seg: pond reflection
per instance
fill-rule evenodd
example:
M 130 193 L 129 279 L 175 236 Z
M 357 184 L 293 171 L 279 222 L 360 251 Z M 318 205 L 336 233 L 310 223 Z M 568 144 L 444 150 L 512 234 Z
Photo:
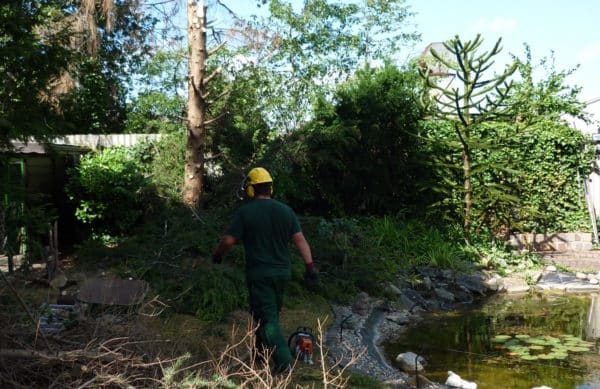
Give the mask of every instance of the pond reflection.
M 459 374 L 463 379 L 476 382 L 479 388 L 529 388 L 545 385 L 554 389 L 600 388 L 600 357 L 596 340 L 600 335 L 600 301 L 597 296 L 539 295 L 517 296 L 498 296 L 486 301 L 484 305 L 471 307 L 466 311 L 432 315 L 408 330 L 396 341 L 385 346 L 385 353 L 392 362 L 398 353 L 410 351 L 415 352 L 425 357 L 428 363 L 423 374 L 433 381 L 445 382 L 449 370 Z
M 600 301 L 598 295 L 593 295 L 591 298 L 586 330 L 586 337 L 589 339 L 596 339 L 600 338 Z

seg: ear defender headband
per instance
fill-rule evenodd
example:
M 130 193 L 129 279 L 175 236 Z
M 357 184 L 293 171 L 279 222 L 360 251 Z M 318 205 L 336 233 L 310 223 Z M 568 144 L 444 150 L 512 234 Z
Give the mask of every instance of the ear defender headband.
M 259 167 L 251 169 L 245 181 L 245 191 L 248 198 L 253 199 L 255 195 L 254 185 L 258 184 L 267 183 L 271 183 L 273 182 L 272 178 L 266 169 Z M 272 196 L 273 190 L 271 186 L 271 194 Z

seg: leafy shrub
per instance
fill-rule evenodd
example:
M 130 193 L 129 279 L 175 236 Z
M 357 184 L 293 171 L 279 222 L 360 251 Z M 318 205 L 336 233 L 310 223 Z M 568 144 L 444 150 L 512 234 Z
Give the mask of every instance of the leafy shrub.
M 494 243 L 478 244 L 473 246 L 472 249 L 479 259 L 478 264 L 483 267 L 497 270 L 500 274 L 504 274 L 512 270 L 523 270 L 542 267 L 543 261 L 537 253 L 527 252 L 519 252 L 512 250 L 507 244 L 496 242 Z
M 298 129 L 272 143 L 264 158 L 265 164 L 277 178 L 275 182 L 275 192 L 298 208 L 309 210 L 312 214 L 335 216 L 394 213 L 401 211 L 420 209 L 424 202 L 424 196 L 415 189 L 415 183 L 427 177 L 429 171 L 421 163 L 421 144 L 417 134 L 418 123 L 422 113 L 417 103 L 415 72 L 387 65 L 382 69 L 364 68 L 357 72 L 355 77 L 338 87 L 332 101 L 322 98 L 316 104 L 314 119 L 303 128 Z
M 593 147 L 586 147 L 587 139 L 577 130 L 569 127 L 565 124 L 542 120 L 524 131 L 513 125 L 497 123 L 480 125 L 472 131 L 481 141 L 472 151 L 473 220 L 475 229 L 490 229 L 495 232 L 518 231 L 557 232 L 589 230 L 589 219 L 582 188 L 582 178 L 589 174 L 593 159 Z M 431 159 L 436 162 L 432 165 L 439 183 L 434 189 L 444 194 L 444 199 L 437 203 L 437 214 L 455 222 L 462 219 L 461 211 L 464 193 L 461 175 L 462 155 L 446 141 L 452 129 L 442 123 L 428 123 L 428 131 L 433 141 L 429 146 Z
M 168 203 L 178 203 L 181 199 L 181 188 L 183 187 L 184 171 L 186 141 L 184 132 L 176 132 L 162 137 L 160 141 L 153 143 L 151 153 L 152 159 L 149 163 L 149 168 L 152 174 L 151 179 L 159 196 L 167 200 Z
M 70 180 L 67 186 L 67 192 L 71 200 L 76 202 L 76 216 L 78 220 L 90 226 L 92 231 L 99 234 L 121 235 L 126 233 L 138 222 L 144 211 L 145 202 L 143 196 L 144 190 L 147 186 L 147 181 L 143 174 L 143 166 L 130 149 L 124 148 L 108 148 L 99 152 L 87 155 L 82 158 L 78 166 L 70 171 Z

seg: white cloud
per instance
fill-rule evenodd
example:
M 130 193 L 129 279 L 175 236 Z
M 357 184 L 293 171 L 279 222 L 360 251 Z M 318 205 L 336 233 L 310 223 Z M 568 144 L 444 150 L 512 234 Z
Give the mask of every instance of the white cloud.
M 491 20 L 484 18 L 480 18 L 473 26 L 473 30 L 480 33 L 483 32 L 508 33 L 514 30 L 517 25 L 517 21 L 514 19 L 510 19 L 501 17 L 497 17 Z
M 578 62 L 585 63 L 592 62 L 600 59 L 600 41 L 583 47 L 579 52 L 577 56 Z

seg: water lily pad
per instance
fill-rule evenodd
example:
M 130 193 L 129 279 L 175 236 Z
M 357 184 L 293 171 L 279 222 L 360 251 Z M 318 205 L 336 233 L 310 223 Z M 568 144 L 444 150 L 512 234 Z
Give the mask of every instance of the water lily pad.
M 567 350 L 573 352 L 582 352 L 589 351 L 589 348 L 576 346 L 572 346 L 574 347 L 568 347 Z
M 528 361 L 531 361 L 538 360 L 538 356 L 532 355 L 525 355 L 521 356 L 521 359 Z
M 519 355 L 529 354 L 529 348 L 521 346 L 511 346 L 513 347 L 509 348 L 509 351 L 513 353 L 517 353 Z
M 529 349 L 534 350 L 544 350 L 545 348 L 544 346 L 540 345 L 532 344 L 534 345 L 529 346 Z
M 551 342 L 542 337 L 537 337 L 533 338 L 529 338 L 524 340 L 526 342 L 530 344 L 541 345 L 543 346 L 552 344 Z
M 536 356 L 540 359 L 547 360 L 555 359 L 553 358 L 555 357 L 551 354 L 540 354 Z
M 512 346 L 517 346 L 521 345 L 521 342 L 518 340 L 513 338 L 504 343 L 504 345 L 507 349 L 508 348 Z
M 495 335 L 491 340 L 492 342 L 497 343 L 502 343 L 512 338 L 510 335 Z
M 554 358 L 552 359 L 562 360 L 566 359 L 568 356 L 568 354 L 564 353 L 557 353 L 551 352 L 553 353 L 547 354 L 550 355 Z
M 581 347 L 586 347 L 591 348 L 595 346 L 595 343 L 593 342 L 585 341 L 578 342 L 578 344 Z
M 582 341 L 584 340 L 580 337 L 575 336 L 571 335 L 561 335 L 562 338 L 567 342 L 577 342 Z
M 531 336 L 526 334 L 519 334 L 515 335 L 515 338 L 522 340 L 528 339 L 532 337 Z

